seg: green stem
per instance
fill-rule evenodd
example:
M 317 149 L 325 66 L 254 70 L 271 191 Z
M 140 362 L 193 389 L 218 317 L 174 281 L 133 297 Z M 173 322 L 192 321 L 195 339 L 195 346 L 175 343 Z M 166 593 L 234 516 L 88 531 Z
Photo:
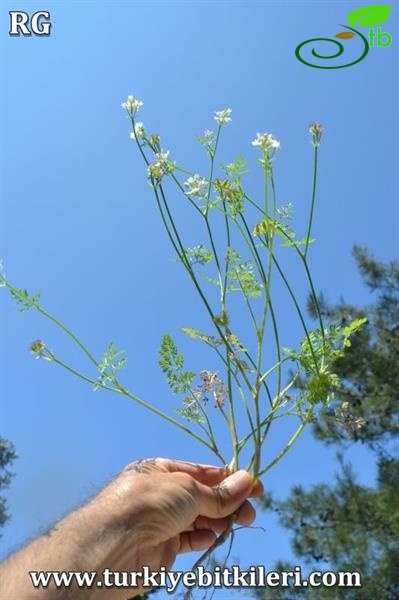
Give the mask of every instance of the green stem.
M 316 193 L 317 177 L 318 161 L 318 147 L 316 144 L 314 147 L 314 164 L 313 175 L 312 190 L 310 210 L 310 214 L 308 224 L 308 228 L 306 237 L 306 241 L 304 254 L 306 260 L 307 255 L 310 238 L 313 219 L 314 210 Z
M 310 419 L 313 413 L 313 407 L 308 409 L 308 410 L 301 424 L 298 428 L 285 447 L 264 469 L 262 469 L 258 475 L 260 477 L 270 470 L 274 465 L 280 461 L 294 444 L 297 440 L 303 431 L 306 425 Z
M 162 418 L 172 424 L 176 426 L 180 429 L 185 432 L 205 446 L 214 453 L 222 460 L 223 459 L 212 445 L 195 433 L 190 429 L 160 410 L 144 401 L 135 395 L 128 391 L 115 380 L 116 389 L 112 388 L 104 388 L 115 392 L 120 393 Z
M 268 281 L 258 250 L 253 240 L 247 223 L 244 215 L 240 215 L 246 234 L 236 220 L 235 222 L 244 240 L 248 246 L 259 272 L 265 291 L 272 321 L 273 332 L 275 344 L 277 360 L 277 364 L 281 365 L 281 354 L 279 336 L 276 316 L 267 283 Z M 281 388 L 281 371 L 279 367 L 278 378 L 278 388 Z M 268 394 L 270 404 L 272 404 L 271 394 Z
M 175 242 L 167 223 L 162 208 L 161 203 L 157 189 L 154 187 L 154 191 L 157 201 L 158 207 L 160 211 L 166 231 L 176 251 L 187 271 L 200 297 L 203 302 L 208 313 L 209 314 L 214 325 L 225 345 L 230 352 L 234 352 L 224 333 L 219 325 L 216 321 L 215 316 L 204 293 L 201 288 L 198 282 L 194 272 L 186 257 L 183 245 L 175 226 L 161 185 L 159 187 L 164 205 L 170 222 L 177 239 L 177 242 Z M 238 363 L 238 368 L 249 390 L 251 390 L 252 386 L 243 368 Z M 255 365 L 253 359 L 247 351 L 245 351 L 245 355 L 254 367 Z M 184 260 L 180 257 L 182 256 L 186 259 Z M 177 249 L 177 243 L 180 250 Z
M 318 363 L 306 324 L 297 300 L 293 291 L 290 285 L 275 256 L 273 256 L 273 260 L 285 284 L 292 299 L 296 309 L 305 333 L 313 359 L 316 372 L 319 373 L 319 367 Z
M 95 380 L 90 379 L 65 363 L 50 353 L 49 358 L 45 359 L 57 364 L 81 379 L 95 386 L 116 393 L 122 394 L 148 410 L 182 430 L 204 445 L 221 459 L 223 464 L 225 464 L 225 460 L 212 445 L 175 419 L 146 402 L 137 396 L 130 393 L 114 379 L 115 387 L 110 387 Z
M 323 349 L 325 349 L 325 333 L 323 320 L 318 299 L 316 293 L 312 277 L 310 272 L 305 254 L 301 252 L 297 244 L 293 242 L 287 233 L 284 228 L 277 224 L 277 228 L 282 235 L 284 237 L 290 242 L 291 242 L 295 250 L 303 263 L 309 285 L 310 286 L 312 299 L 315 307 L 323 342 Z
M 69 338 L 76 344 L 95 366 L 98 369 L 98 362 L 92 354 L 73 332 L 68 328 L 60 321 L 41 307 L 41 306 L 32 300 L 30 303 L 31 308 L 32 308 L 44 316 L 53 323 L 59 328 L 66 333 Z M 10 284 L 7 279 L 4 277 L 2 278 L 3 284 L 10 292 L 14 297 L 18 298 L 20 295 L 19 289 Z

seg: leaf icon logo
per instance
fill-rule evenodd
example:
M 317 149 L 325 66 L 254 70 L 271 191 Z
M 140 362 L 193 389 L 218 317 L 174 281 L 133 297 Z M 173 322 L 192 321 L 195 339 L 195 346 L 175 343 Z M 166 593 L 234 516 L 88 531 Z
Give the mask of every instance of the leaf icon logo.
M 356 36 L 356 34 L 352 32 L 348 31 L 344 32 L 337 33 L 334 37 L 336 38 L 343 39 L 350 39 Z
M 353 27 L 359 26 L 362 27 L 372 27 L 386 22 L 389 18 L 392 6 L 388 5 L 384 5 L 374 5 L 361 8 L 355 10 L 350 13 L 347 18 L 347 22 Z

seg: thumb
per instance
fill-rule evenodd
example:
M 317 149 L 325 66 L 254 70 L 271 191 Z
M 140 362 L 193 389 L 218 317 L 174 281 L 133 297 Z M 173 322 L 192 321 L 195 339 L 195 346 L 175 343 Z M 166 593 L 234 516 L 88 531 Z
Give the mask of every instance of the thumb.
M 211 518 L 219 518 L 228 516 L 238 509 L 250 494 L 254 485 L 254 479 L 246 470 L 239 470 L 227 478 L 220 484 L 214 487 L 206 486 L 202 484 L 198 484 L 197 488 L 198 492 L 198 501 L 199 505 L 198 510 L 199 514 Z

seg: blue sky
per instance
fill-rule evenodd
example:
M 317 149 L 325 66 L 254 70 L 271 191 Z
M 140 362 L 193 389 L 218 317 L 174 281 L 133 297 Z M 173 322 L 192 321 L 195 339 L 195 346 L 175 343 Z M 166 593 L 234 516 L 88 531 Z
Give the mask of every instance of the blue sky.
M 1 94 L 1 199 L 0 252 L 8 277 L 15 285 L 42 292 L 42 305 L 76 331 L 98 357 L 112 339 L 130 358 L 123 381 L 133 391 L 172 414 L 178 400 L 170 396 L 156 361 L 161 335 L 168 330 L 186 351 L 190 368 L 203 369 L 201 349 L 182 339 L 179 326 L 210 327 L 183 271 L 167 259 L 174 256 L 161 225 L 143 167 L 129 139 L 129 124 L 119 105 L 130 93 L 145 101 L 140 117 L 151 130 L 161 134 L 164 146 L 178 163 L 199 172 L 207 163 L 194 137 L 213 125 L 213 111 L 230 106 L 234 116 L 223 136 L 220 159 L 226 163 L 243 153 L 249 164 L 248 184 L 255 193 L 260 180 L 255 150 L 250 143 L 257 131 L 270 131 L 281 141 L 282 149 L 275 161 L 281 202 L 293 201 L 298 231 L 303 231 L 308 209 L 312 156 L 307 125 L 316 119 L 327 128 L 320 153 L 321 164 L 311 263 L 317 286 L 332 301 L 367 303 L 370 299 L 361 282 L 351 257 L 353 243 L 364 244 L 382 260 L 397 255 L 397 122 L 395 76 L 397 69 L 397 45 L 371 49 L 366 59 L 351 68 L 332 70 L 312 69 L 301 64 L 294 56 L 295 47 L 306 38 L 335 36 L 349 11 L 364 5 L 357 2 L 185 2 L 49 1 L 45 4 L 33 2 L 3 2 L 0 12 Z M 129 461 L 146 456 L 168 456 L 208 462 L 213 459 L 204 448 L 125 399 L 92 390 L 53 365 L 34 360 L 27 350 L 31 341 L 38 338 L 76 367 L 86 369 L 85 361 L 63 335 L 36 313 L 19 314 L 5 292 L 0 295 L 1 341 L 1 435 L 15 442 L 19 457 L 14 467 L 15 476 L 7 496 L 12 518 L 3 531 L 1 554 L 5 555 L 91 495 Z M 293 484 L 329 481 L 337 469 L 333 452 L 314 441 L 308 431 L 294 449 L 264 480 L 266 488 L 283 497 Z M 289 553 L 289 538 L 268 516 L 260 515 L 259 522 L 266 530 L 244 531 L 233 553 L 245 564 L 271 564 Z M 50 10 L 53 23 L 51 37 L 9 38 L 8 10 Z M 367 454 L 357 447 L 346 452 L 354 462 L 360 481 L 373 483 L 374 472 Z M 179 196 L 174 204 L 188 240 L 197 244 L 198 232 Z M 301 334 L 288 311 L 283 324 L 284 345 L 297 345 Z M 287 422 L 269 442 L 278 451 L 293 429 Z M 302 300 L 307 296 L 303 278 L 292 267 L 290 272 Z M 396 6 L 384 30 L 395 32 Z M 193 557 L 185 557 L 178 563 L 189 568 Z M 286 301 L 277 287 L 278 303 Z

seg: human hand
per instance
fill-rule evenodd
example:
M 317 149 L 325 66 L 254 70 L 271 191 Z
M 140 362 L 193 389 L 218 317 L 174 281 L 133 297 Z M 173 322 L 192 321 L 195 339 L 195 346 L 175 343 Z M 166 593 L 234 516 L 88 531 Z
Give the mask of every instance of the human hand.
M 43 571 L 50 573 L 61 572 L 95 572 L 100 578 L 105 570 L 122 573 L 139 572 L 145 565 L 152 571 L 158 571 L 161 566 L 170 569 L 178 553 L 209 548 L 214 542 L 218 533 L 225 531 L 234 515 L 235 522 L 242 525 L 252 524 L 256 513 L 247 498 L 260 495 L 264 491 L 260 482 L 255 482 L 247 472 L 241 471 L 228 476 L 227 469 L 166 459 L 152 459 L 131 463 L 108 485 L 88 503 L 74 511 L 58 523 L 46 534 L 38 538 L 9 558 L 0 567 L 0 597 L 24 600 L 66 600 L 72 597 L 76 600 L 123 600 L 144 590 L 139 587 L 135 588 L 99 586 L 81 587 L 76 580 L 71 580 L 69 587 L 56 587 L 53 580 L 44 588 L 33 588 L 29 573 Z
M 156 572 L 161 566 L 170 569 L 178 553 L 206 549 L 213 544 L 218 534 L 226 530 L 234 513 L 236 524 L 250 525 L 255 517 L 255 511 L 247 498 L 261 495 L 263 491 L 262 483 L 255 481 L 246 471 L 239 471 L 228 477 L 226 469 L 204 465 L 158 458 L 135 462 L 127 466 L 124 470 L 102 493 L 110 502 L 113 497 L 113 512 L 121 526 L 126 529 L 126 535 L 119 539 L 102 565 L 116 571 L 140 570 L 144 565 Z M 129 522 L 132 529 L 129 535 Z

